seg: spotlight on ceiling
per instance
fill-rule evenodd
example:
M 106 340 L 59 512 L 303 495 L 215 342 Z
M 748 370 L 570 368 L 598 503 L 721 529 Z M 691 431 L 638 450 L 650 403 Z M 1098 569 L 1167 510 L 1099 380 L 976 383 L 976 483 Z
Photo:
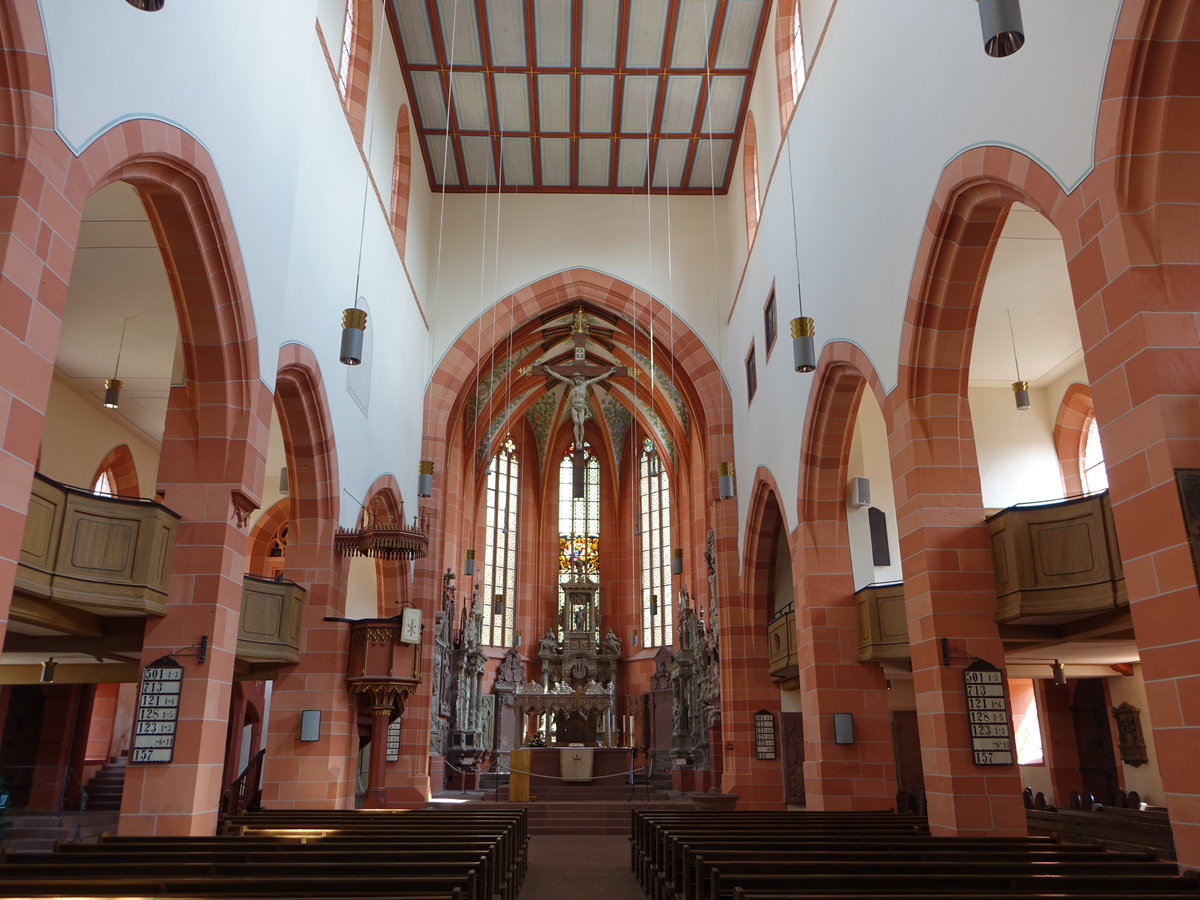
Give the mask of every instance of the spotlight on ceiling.
M 977 0 L 981 23 L 985 53 L 994 58 L 1003 58 L 1016 53 L 1023 45 L 1025 40 L 1019 0 Z

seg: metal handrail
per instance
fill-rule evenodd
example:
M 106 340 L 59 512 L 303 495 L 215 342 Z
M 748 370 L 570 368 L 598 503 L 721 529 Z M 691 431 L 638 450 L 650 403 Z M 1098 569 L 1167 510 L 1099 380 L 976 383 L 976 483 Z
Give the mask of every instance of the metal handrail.
M 262 769 L 265 756 L 265 748 L 255 754 L 248 763 L 244 770 L 233 780 L 225 793 L 223 805 L 225 815 L 234 816 L 243 814 L 249 806 L 252 799 L 259 793 Z
M 87 805 L 87 791 L 79 775 L 69 764 L 65 769 L 65 773 L 61 787 L 58 802 L 59 825 L 63 823 L 65 816 L 66 797 L 72 777 L 79 786 L 80 795 L 79 812 L 85 812 Z

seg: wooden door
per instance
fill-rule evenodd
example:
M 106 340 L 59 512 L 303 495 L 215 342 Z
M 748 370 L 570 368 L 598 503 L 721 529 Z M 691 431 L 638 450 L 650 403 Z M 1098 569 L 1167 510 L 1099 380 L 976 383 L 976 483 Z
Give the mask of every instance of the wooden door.
M 785 794 L 785 802 L 790 805 L 804 806 L 806 802 L 804 783 L 803 766 L 805 755 L 802 713 L 784 712 L 781 714 L 782 726 L 782 740 Z
M 1112 805 L 1119 785 L 1104 682 L 1099 678 L 1086 678 L 1075 681 L 1072 706 L 1079 763 L 1081 786 L 1084 792 L 1094 795 L 1099 802 L 1105 805 Z
M 897 710 L 892 712 L 893 743 L 897 785 L 897 808 L 901 810 L 908 809 L 921 813 L 925 812 L 925 800 L 920 740 L 916 712 L 912 710 Z

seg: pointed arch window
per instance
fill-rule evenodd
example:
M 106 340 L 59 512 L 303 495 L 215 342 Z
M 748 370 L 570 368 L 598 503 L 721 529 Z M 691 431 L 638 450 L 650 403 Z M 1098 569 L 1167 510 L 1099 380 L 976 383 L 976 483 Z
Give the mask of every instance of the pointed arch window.
M 583 497 L 573 497 L 573 444 L 563 456 L 559 469 L 559 611 L 563 608 L 564 596 L 561 584 L 572 579 L 577 565 L 594 581 L 599 580 L 600 536 L 600 520 L 599 513 L 600 483 L 599 462 L 585 441 L 584 484 Z
M 644 645 L 648 647 L 669 646 L 673 641 L 670 558 L 670 492 L 669 477 L 650 439 L 644 439 L 640 462 L 639 473 L 640 547 L 642 610 L 642 628 Z
M 786 128 L 806 77 L 802 38 L 800 0 L 780 0 L 776 22 L 776 57 L 781 125 Z
M 116 493 L 113 481 L 108 470 L 103 468 L 96 478 L 92 489 L 93 495 L 110 496 L 115 496 Z
M 1107 489 L 1109 485 L 1104 460 L 1103 449 L 1101 445 L 1097 420 L 1094 414 L 1090 417 L 1085 433 L 1082 464 L 1084 488 L 1085 492 L 1094 492 Z
M 519 460 L 515 443 L 509 435 L 491 462 L 487 477 L 485 523 L 486 533 L 484 566 L 482 587 L 483 617 L 481 640 L 484 645 L 512 647 L 514 637 L 516 570 L 518 523 Z
M 347 0 L 338 73 L 338 85 L 341 96 L 345 99 L 349 89 L 351 68 L 353 63 L 355 34 L 356 29 L 355 0 Z

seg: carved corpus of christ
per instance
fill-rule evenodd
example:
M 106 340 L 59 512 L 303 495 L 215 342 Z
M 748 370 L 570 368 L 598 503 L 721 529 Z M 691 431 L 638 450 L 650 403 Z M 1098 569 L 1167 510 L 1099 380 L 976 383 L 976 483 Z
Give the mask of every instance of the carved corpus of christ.
M 574 436 L 575 448 L 579 451 L 584 445 L 584 425 L 589 413 L 587 399 L 587 388 L 617 373 L 618 367 L 612 366 L 604 373 L 589 379 L 580 374 L 568 376 L 560 374 L 547 366 L 543 366 L 544 372 L 567 386 L 569 390 L 570 413 L 574 424 Z

